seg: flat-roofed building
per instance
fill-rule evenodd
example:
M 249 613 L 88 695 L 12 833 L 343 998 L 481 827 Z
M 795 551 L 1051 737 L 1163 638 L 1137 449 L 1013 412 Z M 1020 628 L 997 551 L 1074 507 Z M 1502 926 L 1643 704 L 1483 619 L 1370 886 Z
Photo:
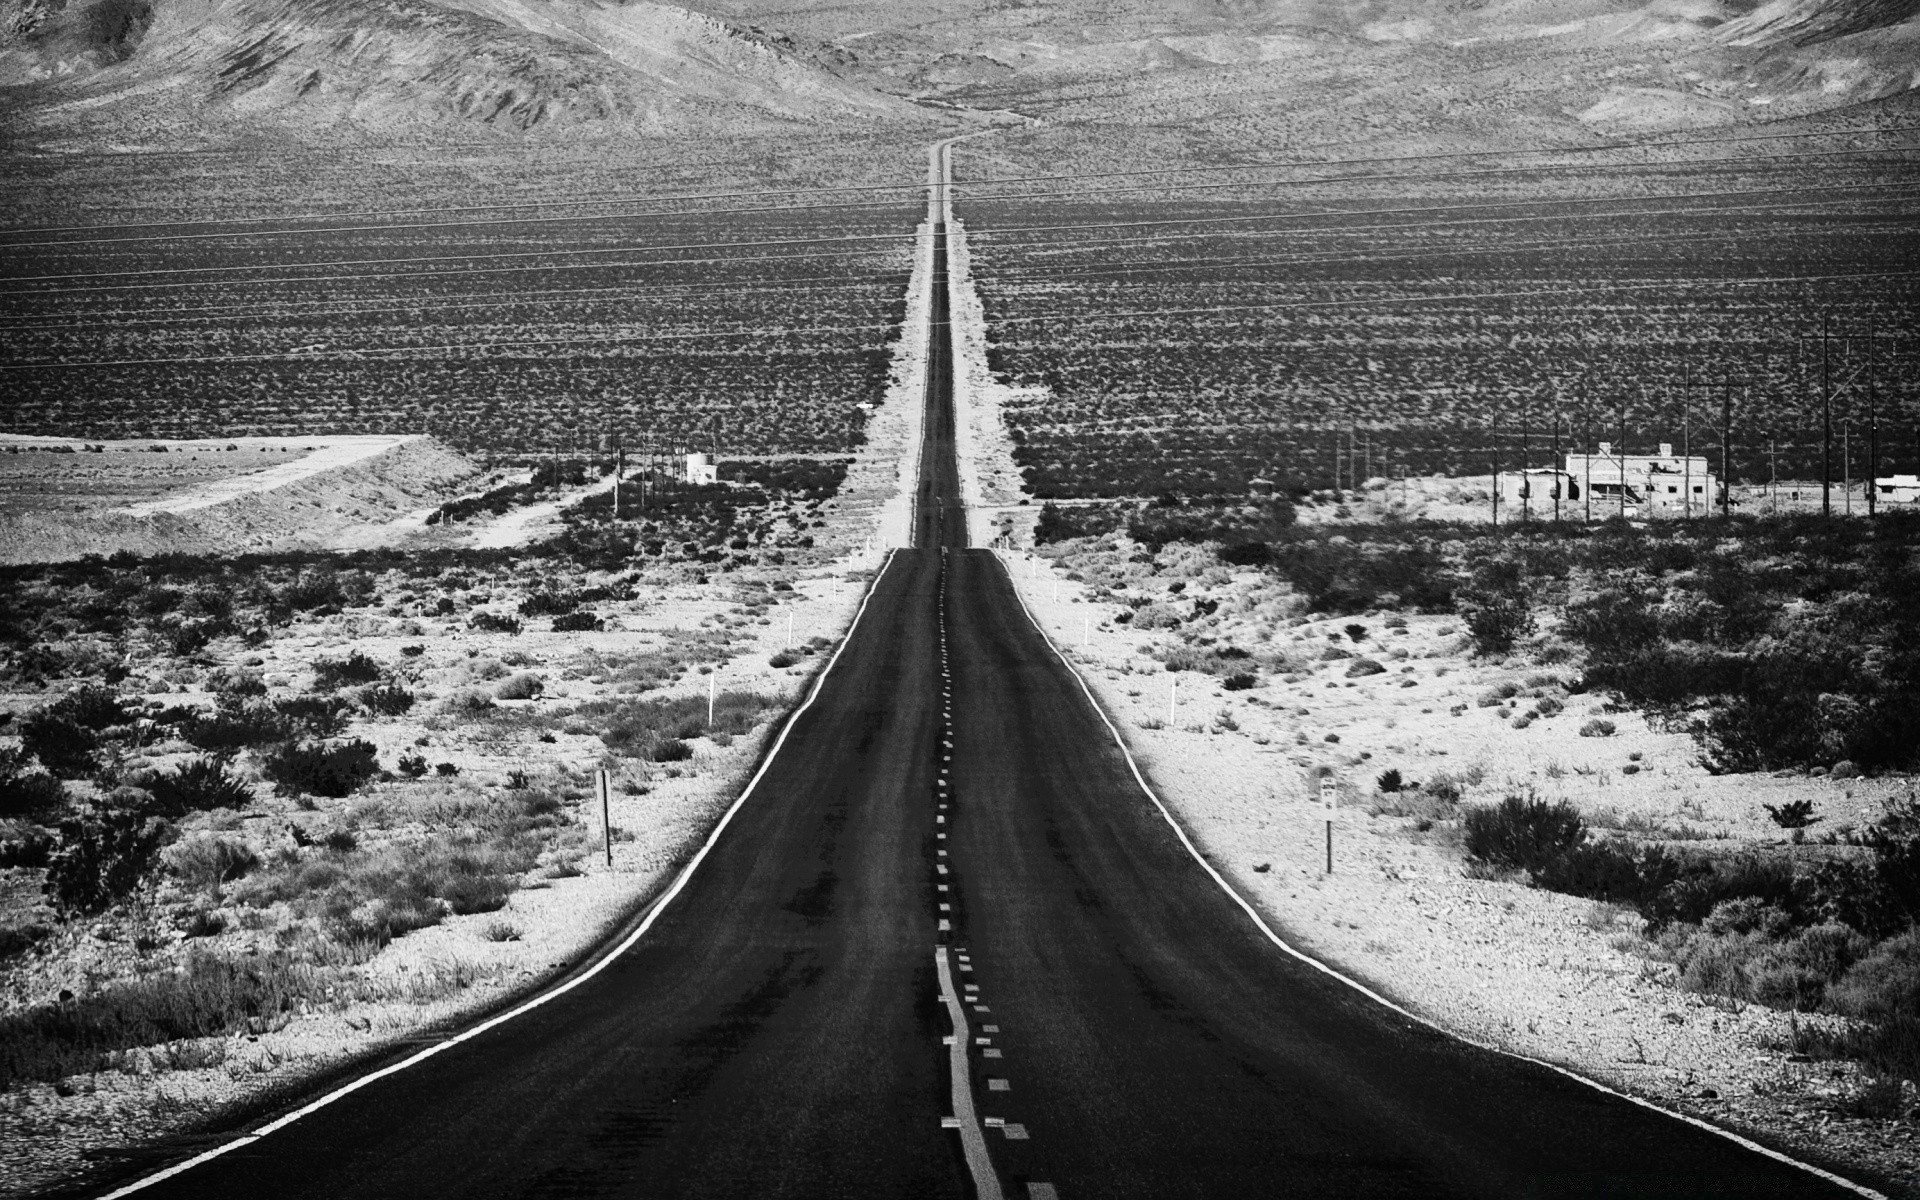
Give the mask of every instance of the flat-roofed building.
M 1658 454 L 1631 454 L 1615 450 L 1610 442 L 1600 442 L 1596 454 L 1568 453 L 1564 472 L 1584 488 L 1590 486 L 1592 507 L 1597 515 L 1623 512 L 1629 516 L 1681 516 L 1710 514 L 1721 499 L 1721 482 L 1712 475 L 1707 457 L 1675 455 L 1671 443 L 1660 443 Z
M 1920 475 L 1906 474 L 1896 474 L 1877 478 L 1872 482 L 1879 503 L 1920 504 Z

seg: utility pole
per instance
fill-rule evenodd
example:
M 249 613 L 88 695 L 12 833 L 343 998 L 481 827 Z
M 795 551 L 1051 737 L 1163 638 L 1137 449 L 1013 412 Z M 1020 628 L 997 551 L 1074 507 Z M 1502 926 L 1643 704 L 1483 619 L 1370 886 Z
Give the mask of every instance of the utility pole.
M 1554 473 L 1552 491 L 1554 503 L 1554 520 L 1557 526 L 1561 519 L 1561 473 L 1558 435 L 1560 421 L 1557 409 L 1553 414 L 1551 459 L 1550 466 Z
M 1619 514 L 1621 518 L 1625 519 L 1627 485 L 1626 480 L 1626 425 L 1624 403 L 1619 409 L 1619 434 L 1620 440 L 1618 444 Z
M 1491 504 L 1491 523 L 1497 528 L 1499 519 L 1500 473 L 1497 427 L 1490 416 L 1489 421 L 1490 456 Z
M 1777 515 L 1777 449 L 1775 440 L 1770 433 L 1768 441 L 1769 473 L 1768 496 L 1770 513 Z
M 1529 466 L 1528 408 L 1524 394 L 1521 403 L 1521 420 L 1520 431 L 1521 481 L 1519 490 L 1521 499 L 1523 524 L 1530 519 L 1530 482 L 1527 474 Z
M 1731 376 L 1729 371 L 1726 377 L 1723 397 L 1721 455 L 1721 484 L 1722 490 L 1720 500 L 1723 518 L 1730 516 L 1730 448 L 1731 400 Z
M 1823 415 L 1822 492 L 1822 518 L 1830 517 L 1830 501 L 1832 422 L 1832 401 L 1830 384 L 1829 324 L 1830 315 L 1823 312 L 1821 334 L 1821 356 Z
M 1683 431 L 1682 451 L 1683 457 L 1683 511 L 1686 518 L 1690 519 L 1692 514 L 1691 495 L 1691 476 L 1690 436 L 1691 424 L 1690 395 L 1690 363 L 1683 361 L 1683 404 L 1682 409 Z
M 1592 463 L 1593 457 L 1592 428 L 1592 415 L 1590 408 L 1583 412 L 1581 443 L 1583 447 L 1584 469 L 1584 514 L 1583 523 L 1590 524 L 1592 519 Z
M 1879 459 L 1877 412 L 1873 366 L 1874 343 L 1869 335 L 1868 347 L 1867 394 L 1868 407 L 1869 465 L 1866 483 L 1867 513 L 1871 521 L 1877 514 L 1876 500 Z

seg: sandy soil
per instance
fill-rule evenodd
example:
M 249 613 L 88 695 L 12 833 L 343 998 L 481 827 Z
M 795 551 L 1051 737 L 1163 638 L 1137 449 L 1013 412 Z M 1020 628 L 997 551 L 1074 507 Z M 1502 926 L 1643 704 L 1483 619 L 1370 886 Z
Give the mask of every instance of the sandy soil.
M 479 471 L 475 464 L 431 438 L 415 435 L 317 438 L 238 438 L 227 441 L 98 443 L 105 450 L 67 454 L 30 450 L 0 455 L 0 486 L 8 499 L 0 510 L 0 562 L 62 561 L 92 554 L 234 553 L 365 544 L 372 529 L 400 538 L 414 513 L 423 516 Z M 50 439 L 15 439 L 9 445 L 48 446 Z

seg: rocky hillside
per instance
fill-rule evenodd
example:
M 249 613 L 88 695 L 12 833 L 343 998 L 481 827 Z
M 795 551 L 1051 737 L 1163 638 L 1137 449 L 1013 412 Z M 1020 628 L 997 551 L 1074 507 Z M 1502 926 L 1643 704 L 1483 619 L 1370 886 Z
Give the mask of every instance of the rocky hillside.
M 911 107 L 836 78 L 763 38 L 708 16 L 661 4 L 586 0 L 0 0 L 0 110 L 11 110 L 14 139 L 42 143 L 70 135 L 82 146 L 228 140 L 236 129 L 274 140 L 314 141 L 509 136 L 561 137 L 710 129 L 733 132 L 789 121 L 857 120 L 907 115 Z

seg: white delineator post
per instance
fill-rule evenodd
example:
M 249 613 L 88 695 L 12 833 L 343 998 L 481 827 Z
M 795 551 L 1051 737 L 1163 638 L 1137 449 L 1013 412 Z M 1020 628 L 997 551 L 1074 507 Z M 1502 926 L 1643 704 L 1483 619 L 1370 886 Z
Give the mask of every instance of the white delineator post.
M 1083 616 L 1083 650 L 1090 646 L 1090 616 Z
M 1169 703 L 1167 724 L 1170 729 L 1175 725 L 1175 707 L 1177 695 L 1177 674 L 1170 674 Z
M 787 620 L 787 630 L 786 647 L 791 648 L 794 644 L 794 614 L 790 609 Z
M 707 710 L 707 725 L 710 730 L 714 724 L 715 706 L 717 691 L 717 668 L 709 673 L 709 690 Z
M 1335 810 L 1336 785 L 1332 775 L 1321 776 L 1319 790 L 1324 812 L 1326 853 L 1326 873 L 1330 876 L 1333 872 L 1333 822 Z
M 596 772 L 596 783 L 601 812 L 605 861 L 609 869 L 613 864 L 611 845 L 610 802 L 610 773 L 603 769 Z

